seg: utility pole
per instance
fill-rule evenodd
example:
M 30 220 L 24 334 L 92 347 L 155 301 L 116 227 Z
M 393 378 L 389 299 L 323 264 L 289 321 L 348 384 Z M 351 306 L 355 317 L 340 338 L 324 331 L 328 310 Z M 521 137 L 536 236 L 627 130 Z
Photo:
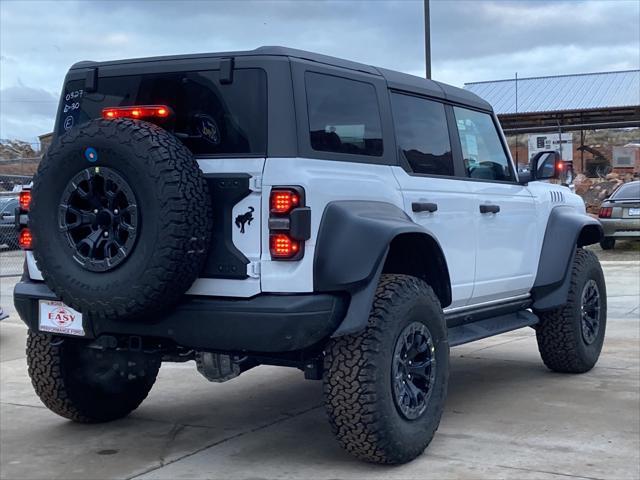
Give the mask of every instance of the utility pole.
M 518 112 L 518 72 L 516 72 L 515 75 L 515 112 L 517 118 Z M 516 147 L 515 158 L 515 162 L 516 170 L 518 170 L 519 158 L 519 151 L 518 134 L 516 131 L 515 141 Z
M 426 72 L 426 78 L 431 80 L 431 53 L 430 30 L 430 19 L 429 4 L 429 0 L 424 0 L 424 12 L 425 34 L 425 50 Z

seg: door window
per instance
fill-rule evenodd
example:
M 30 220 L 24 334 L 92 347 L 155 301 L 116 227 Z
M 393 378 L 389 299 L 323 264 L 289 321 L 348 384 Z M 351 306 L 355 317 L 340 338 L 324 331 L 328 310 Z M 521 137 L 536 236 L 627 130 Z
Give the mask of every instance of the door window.
M 453 160 L 444 104 L 417 97 L 392 92 L 391 98 L 396 135 L 399 151 L 409 164 L 413 172 L 421 174 L 436 175 L 453 175 Z
M 469 178 L 489 180 L 510 181 L 514 180 L 513 172 L 508 158 L 491 115 L 484 113 L 454 106 L 454 111 L 461 145 L 466 173 Z
M 305 78 L 311 147 L 315 150 L 342 153 L 375 156 L 382 156 L 383 150 L 381 122 L 376 91 L 372 84 L 329 75 L 307 72 Z

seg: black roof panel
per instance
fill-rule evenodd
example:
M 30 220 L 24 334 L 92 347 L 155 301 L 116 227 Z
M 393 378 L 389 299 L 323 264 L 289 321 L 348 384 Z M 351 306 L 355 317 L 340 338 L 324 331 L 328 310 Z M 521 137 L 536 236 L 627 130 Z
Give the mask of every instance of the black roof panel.
M 390 88 L 407 91 L 469 105 L 481 109 L 491 110 L 490 104 L 471 92 L 435 81 L 395 71 L 307 51 L 278 46 L 264 46 L 253 50 L 165 56 L 153 57 L 100 62 L 84 61 L 74 64 L 71 69 L 79 69 L 119 65 L 132 63 L 165 62 L 180 60 L 191 60 L 211 58 L 249 56 L 283 56 L 296 58 L 380 76 L 385 78 Z

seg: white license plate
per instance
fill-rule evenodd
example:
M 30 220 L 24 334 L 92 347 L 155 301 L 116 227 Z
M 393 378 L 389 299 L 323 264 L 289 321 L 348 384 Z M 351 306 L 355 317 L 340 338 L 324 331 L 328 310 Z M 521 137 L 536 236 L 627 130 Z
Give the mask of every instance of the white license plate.
M 640 216 L 640 208 L 629 208 L 628 213 L 629 216 Z
M 40 331 L 62 334 L 80 336 L 85 336 L 82 320 L 82 314 L 67 306 L 63 302 L 55 301 L 39 300 L 39 327 Z

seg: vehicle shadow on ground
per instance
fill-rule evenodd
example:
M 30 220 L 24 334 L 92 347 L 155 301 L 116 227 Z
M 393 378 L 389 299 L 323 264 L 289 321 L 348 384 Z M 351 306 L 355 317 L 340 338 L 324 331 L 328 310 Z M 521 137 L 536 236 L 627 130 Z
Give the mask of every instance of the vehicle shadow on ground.
M 534 340 L 510 344 L 521 352 L 516 354 L 501 350 L 464 351 L 452 350 L 448 400 L 439 431 L 427 452 L 413 463 L 403 467 L 384 467 L 365 464 L 353 458 L 341 449 L 332 434 L 324 412 L 321 382 L 304 380 L 302 373 L 294 369 L 258 367 L 225 384 L 213 384 L 200 377 L 193 364 L 163 366 L 159 380 L 143 405 L 128 418 L 107 424 L 81 425 L 66 421 L 41 408 L 32 411 L 40 421 L 29 426 L 30 436 L 24 436 L 24 448 L 47 449 L 42 461 L 57 464 L 51 478 L 82 478 L 71 474 L 75 465 L 96 465 L 96 475 L 128 477 L 148 471 L 151 478 L 234 478 L 256 475 L 266 479 L 281 476 L 284 464 L 293 478 L 306 476 L 308 470 L 340 473 L 343 478 L 390 478 L 424 466 L 437 477 L 436 472 L 446 473 L 457 464 L 464 469 L 473 464 L 471 457 L 466 462 L 458 453 L 470 445 L 476 450 L 500 454 L 505 445 L 481 445 L 502 429 L 521 431 L 537 425 L 529 425 L 531 417 L 547 423 L 549 402 L 560 404 L 574 400 L 566 398 L 577 393 L 567 388 L 567 376 L 550 373 L 537 356 Z M 53 446 L 62 438 L 68 446 L 64 460 Z M 588 389 L 591 382 L 582 380 L 593 375 L 585 374 L 580 381 Z M 547 393 L 547 402 L 539 401 L 543 388 Z M 511 445 L 512 449 L 531 449 L 528 445 Z M 34 433 L 40 439 L 33 443 Z
M 304 381 L 301 375 L 287 373 L 275 377 L 264 390 L 248 381 L 246 388 L 252 388 L 244 394 L 244 384 L 232 396 L 218 390 L 225 385 L 206 385 L 211 391 L 178 399 L 173 398 L 144 407 L 133 418 L 170 418 L 189 425 L 206 425 L 226 434 L 219 440 L 211 439 L 212 448 L 198 454 L 219 466 L 241 454 L 244 466 L 249 469 L 253 466 L 258 469 L 273 465 L 275 475 L 278 467 L 285 459 L 288 464 L 320 463 L 352 465 L 362 473 L 362 463 L 354 459 L 340 449 L 330 430 L 324 411 L 321 382 Z M 534 378 L 553 377 L 541 363 L 452 357 L 449 393 L 441 429 L 445 428 L 451 417 L 476 413 L 483 408 L 492 408 L 504 401 L 508 393 L 526 387 Z M 514 420 L 525 413 L 512 405 Z M 247 433 L 252 435 L 248 441 L 233 442 Z

